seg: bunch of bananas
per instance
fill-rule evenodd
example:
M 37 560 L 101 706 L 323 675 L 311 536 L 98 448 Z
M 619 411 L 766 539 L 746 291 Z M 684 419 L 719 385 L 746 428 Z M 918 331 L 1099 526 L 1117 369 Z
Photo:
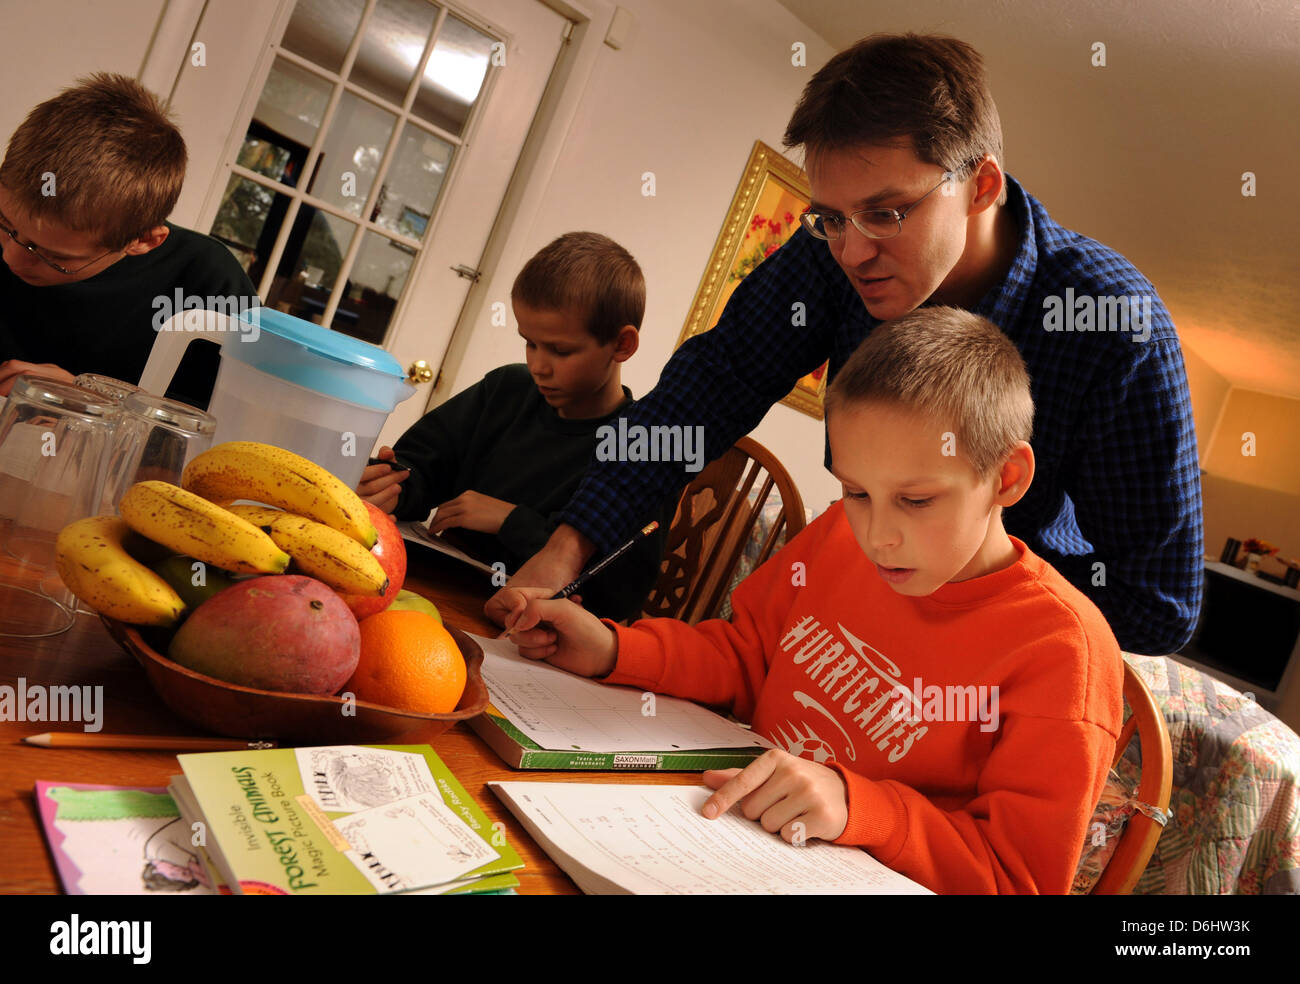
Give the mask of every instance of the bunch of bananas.
M 66 586 L 80 599 L 107 616 L 135 624 L 169 626 L 177 622 L 186 607 L 171 585 L 141 561 L 147 559 L 133 542 L 132 531 L 148 541 L 226 571 L 243 574 L 283 574 L 291 560 L 300 571 L 344 593 L 383 595 L 389 583 L 380 562 L 369 552 L 378 535 L 360 498 L 334 475 L 309 460 L 279 447 L 245 441 L 220 444 L 196 457 L 184 470 L 181 487 L 158 481 L 143 481 L 129 488 L 119 504 L 120 516 L 99 516 L 76 521 L 63 529 L 56 542 L 56 566 Z M 241 499 L 269 504 L 262 506 L 232 504 Z

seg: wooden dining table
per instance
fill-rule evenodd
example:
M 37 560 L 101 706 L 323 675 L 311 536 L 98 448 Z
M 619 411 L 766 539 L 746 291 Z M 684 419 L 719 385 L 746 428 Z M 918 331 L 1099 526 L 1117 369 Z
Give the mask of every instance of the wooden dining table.
M 0 893 L 57 893 L 61 884 L 39 820 L 33 787 L 38 780 L 132 786 L 165 786 L 180 770 L 174 752 L 42 748 L 22 743 L 25 736 L 64 730 L 81 730 L 81 724 L 0 720 Z M 205 733 L 173 714 L 154 693 L 139 663 L 113 641 L 97 617 L 82 614 L 66 633 L 41 639 L 0 637 L 0 683 L 16 688 L 20 677 L 30 686 L 103 686 L 102 733 L 195 736 Z M 547 772 L 511 769 L 464 722 L 433 738 L 418 730 L 393 740 L 392 744 L 429 744 L 493 822 L 504 822 L 508 839 L 525 862 L 517 873 L 520 894 L 577 894 L 576 884 L 553 863 L 487 787 L 487 782 L 507 779 L 569 782 L 699 784 L 699 773 L 641 772 Z M 501 631 L 483 615 L 483 604 L 494 590 L 488 574 L 429 549 L 409 545 L 407 587 L 434 601 L 447 624 L 475 634 L 495 636 Z M 32 587 L 22 567 L 0 558 L 0 581 Z

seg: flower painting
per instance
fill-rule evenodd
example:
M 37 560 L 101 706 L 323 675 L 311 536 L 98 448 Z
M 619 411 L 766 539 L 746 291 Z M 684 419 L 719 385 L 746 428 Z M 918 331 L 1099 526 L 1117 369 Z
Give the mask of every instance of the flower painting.
M 795 230 L 796 216 L 788 210 L 781 212 L 779 202 L 777 212 L 770 218 L 761 212 L 756 213 L 751 220 L 739 257 L 729 274 L 729 281 L 739 282 L 761 262 L 777 250 Z
M 798 231 L 800 214 L 809 206 L 810 193 L 804 172 L 761 141 L 756 141 L 678 343 L 713 328 L 738 284 Z M 822 402 L 827 368 L 826 364 L 802 378 L 782 402 L 819 419 L 823 416 Z

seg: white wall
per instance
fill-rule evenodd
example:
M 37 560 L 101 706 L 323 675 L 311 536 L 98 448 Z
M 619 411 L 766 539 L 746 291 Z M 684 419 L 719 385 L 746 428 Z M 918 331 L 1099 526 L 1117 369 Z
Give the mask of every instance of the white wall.
M 512 241 L 525 243 L 524 258 L 561 233 L 578 229 L 596 230 L 618 241 L 636 257 L 647 277 L 648 299 L 640 350 L 624 369 L 624 381 L 638 397 L 649 391 L 672 353 L 755 138 L 780 150 L 782 133 L 804 84 L 833 50 L 774 0 L 619 0 L 636 18 L 630 41 L 620 51 L 603 46 L 540 209 L 526 228 L 511 229 Z M 808 504 L 822 510 L 840 488 L 823 467 L 823 422 L 778 404 L 753 434 L 788 467 Z M 494 328 L 489 321 L 490 303 L 475 328 L 455 379 L 453 390 L 465 389 L 492 367 L 524 358 L 515 323 Z M 487 287 L 489 299 L 506 301 L 517 269 L 499 269 Z M 807 67 L 792 66 L 791 45 L 798 40 L 807 44 Z M 642 195 L 642 173 L 655 172 L 656 196 Z
M 6 0 L 0 46 L 0 139 L 5 141 L 33 106 L 73 84 L 77 78 L 99 71 L 117 72 L 137 78 L 161 96 L 173 98 L 173 112 L 186 141 L 189 157 L 186 182 L 171 221 L 194 226 L 218 166 L 230 131 L 281 0 L 220 0 L 220 10 L 205 10 L 204 0 L 43 0 L 38 4 Z M 192 64 L 189 48 L 192 35 L 206 46 L 203 66 Z
M 138 76 L 166 0 L 44 0 L 38 4 L 8 0 L 3 5 L 3 25 L 0 43 L 0 140 L 6 141 L 32 107 L 74 83 L 77 78 L 97 70 Z

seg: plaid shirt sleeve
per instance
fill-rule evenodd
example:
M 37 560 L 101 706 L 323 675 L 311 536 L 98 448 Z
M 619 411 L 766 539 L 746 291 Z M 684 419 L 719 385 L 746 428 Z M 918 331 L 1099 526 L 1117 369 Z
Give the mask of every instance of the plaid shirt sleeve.
M 786 244 L 770 256 L 737 287 L 714 329 L 688 339 L 668 361 L 655 388 L 625 415 L 629 434 L 634 428 L 656 426 L 703 427 L 704 462 L 714 460 L 761 421 L 766 412 L 786 394 L 802 376 L 816 369 L 831 353 L 833 331 L 840 322 L 836 277 L 844 279 L 823 245 L 801 228 Z M 596 459 L 560 519 L 593 540 L 599 553 L 608 553 L 634 532 L 641 516 L 652 513 L 656 504 L 675 494 L 695 476 L 679 461 L 604 461 Z

